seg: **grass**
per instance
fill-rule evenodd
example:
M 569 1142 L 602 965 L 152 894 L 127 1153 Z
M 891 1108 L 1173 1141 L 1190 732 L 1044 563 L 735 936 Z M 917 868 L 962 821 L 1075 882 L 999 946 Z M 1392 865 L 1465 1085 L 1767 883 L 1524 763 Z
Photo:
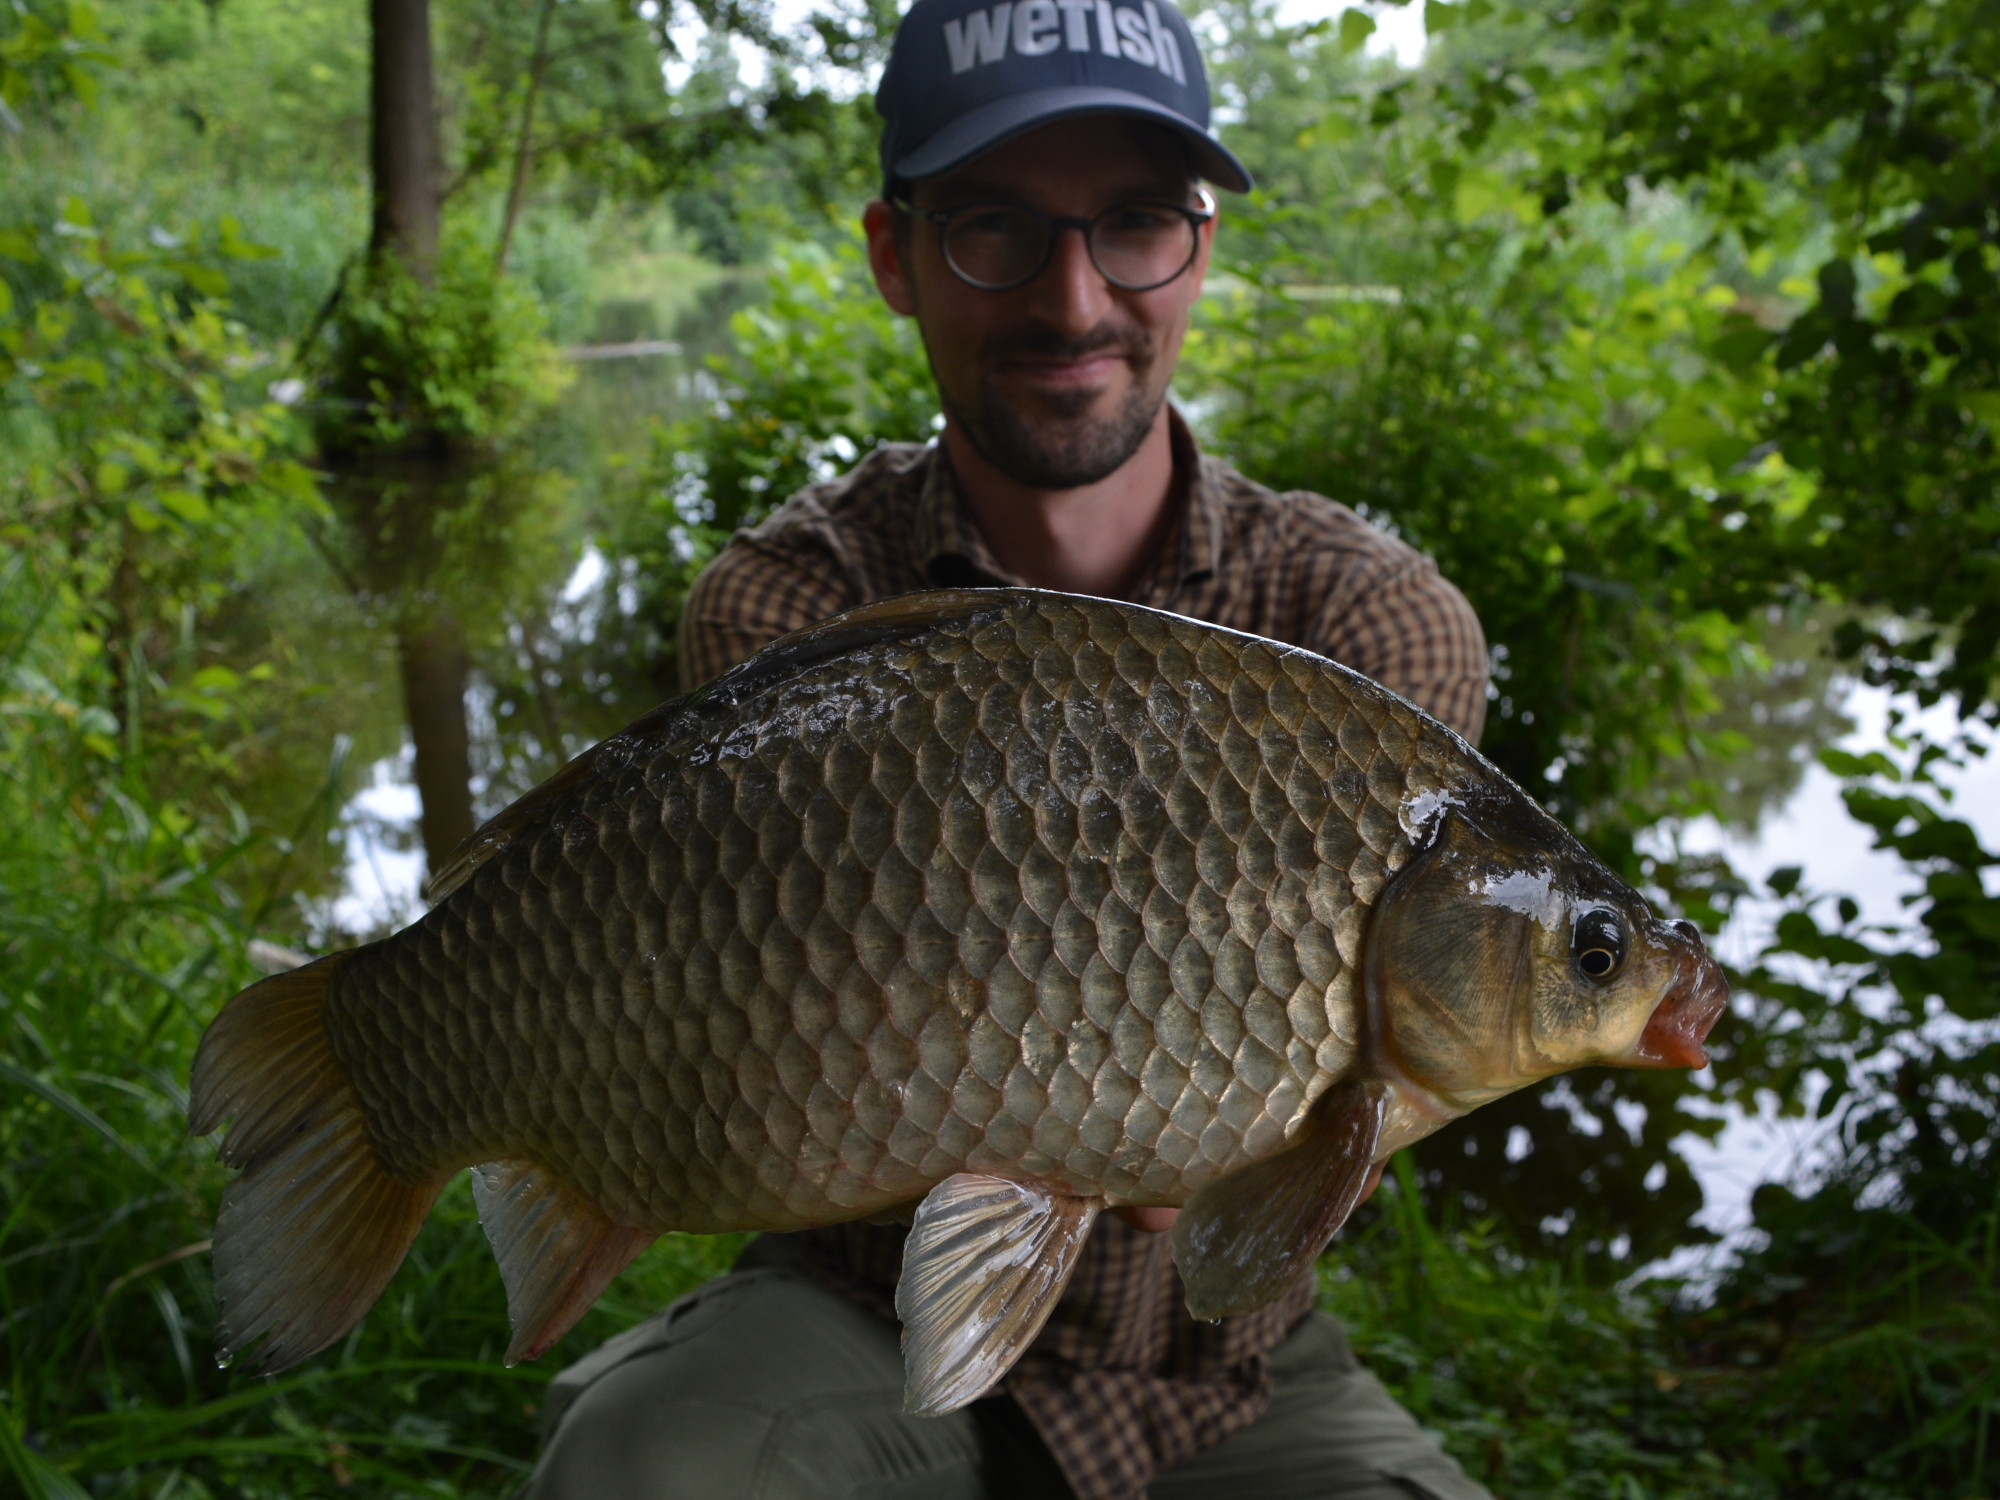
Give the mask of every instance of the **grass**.
M 738 1241 L 670 1235 L 631 1268 L 564 1344 L 535 1365 L 504 1369 L 505 1298 L 462 1180 L 447 1194 L 377 1309 L 337 1348 L 277 1380 L 214 1367 L 206 1242 L 224 1177 L 210 1144 L 185 1133 L 185 1076 L 202 1025 L 252 973 L 242 953 L 252 930 L 232 878 L 244 871 L 257 831 L 155 799 L 143 748 L 113 761 L 86 747 L 101 715 L 59 685 L 77 676 L 72 631 L 17 556 L 0 579 L 0 987 L 0 1470 L 28 1497 L 302 1496 L 359 1489 L 379 1495 L 502 1495 L 530 1462 L 540 1389 L 563 1364 L 727 1266 Z
M 1343 1318 L 1368 1364 L 1471 1473 L 1503 1497 L 1699 1500 L 1982 1500 L 1995 1492 L 1994 1428 L 2000 1425 L 2000 1189 L 1988 1184 L 1993 1207 L 1947 1234 L 1894 1207 L 1863 1208 L 1857 1186 L 1836 1181 L 1808 1199 L 1766 1188 L 1757 1215 L 1767 1240 L 1698 1301 L 1678 1285 L 1607 1286 L 1555 1260 L 1524 1257 L 1491 1228 L 1421 1204 L 1408 1157 L 1401 1158 L 1369 1221 L 1347 1232 L 1322 1264 L 1322 1305 Z

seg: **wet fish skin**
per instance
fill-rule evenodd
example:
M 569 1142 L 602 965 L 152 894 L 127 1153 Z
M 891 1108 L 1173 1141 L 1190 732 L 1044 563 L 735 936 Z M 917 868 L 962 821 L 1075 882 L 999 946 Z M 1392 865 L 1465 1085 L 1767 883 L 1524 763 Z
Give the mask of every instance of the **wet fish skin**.
M 1191 1205 L 1175 1241 L 1195 1299 L 1262 1293 L 1275 1240 L 1295 1263 L 1358 1169 L 1483 1099 L 1582 1061 L 1688 1062 L 1720 1005 L 1713 967 L 1455 735 L 1385 689 L 1306 652 L 1137 607 L 1024 591 L 983 591 L 890 601 L 800 634 L 605 742 L 476 836 L 428 916 L 397 936 L 244 992 L 205 1038 L 193 1087 L 197 1130 L 236 1114 L 224 1156 L 244 1167 L 216 1231 L 226 1342 L 282 1367 L 338 1336 L 379 1292 L 443 1180 L 472 1164 L 516 1316 L 515 1354 L 539 1353 L 656 1232 L 789 1229 L 935 1202 L 995 1221 L 1017 1210 L 978 1180 L 1019 1183 L 1062 1230 L 1021 1238 L 1072 1255 L 1098 1205 Z M 311 1172 L 365 1191 L 381 1232 L 307 1247 L 287 1225 Z M 1585 985 L 1573 971 L 1572 912 L 1615 911 L 1634 953 L 1613 986 Z M 977 1394 L 1039 1322 L 912 1384 Z M 1260 1179 L 1319 1149 L 1300 1222 L 1269 1223 Z M 1539 989 L 1465 983 L 1472 973 L 1538 975 Z M 1394 922 L 1374 918 L 1396 881 L 1408 890 Z M 340 1277 L 337 1308 L 313 1302 L 312 1283 Z M 1490 897 L 1532 887 L 1543 905 Z M 975 1257 L 936 1285 L 982 1272 Z
M 414 1178 L 443 1166 L 523 1154 L 550 1164 L 617 1221 L 661 1229 L 785 1229 L 877 1212 L 916 1197 L 953 1170 L 1010 1172 L 1117 1203 L 1177 1203 L 1203 1181 L 1276 1144 L 1311 1099 L 1352 1063 L 1359 1040 L 1358 958 L 1366 906 L 1411 845 L 1398 811 L 1412 795 L 1445 793 L 1469 779 L 1462 746 L 1401 701 L 1299 652 L 1165 616 L 1042 600 L 966 624 L 840 656 L 721 712 L 697 710 L 597 753 L 592 778 L 481 867 L 430 916 L 347 967 L 328 1028 L 390 1169 Z

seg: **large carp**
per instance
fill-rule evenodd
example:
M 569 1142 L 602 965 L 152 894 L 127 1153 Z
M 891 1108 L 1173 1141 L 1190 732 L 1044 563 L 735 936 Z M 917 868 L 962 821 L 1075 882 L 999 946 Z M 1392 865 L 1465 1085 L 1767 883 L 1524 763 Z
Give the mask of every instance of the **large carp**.
M 282 1369 L 338 1339 L 377 1299 L 447 1179 L 467 1166 L 510 1299 L 511 1359 L 539 1355 L 660 1232 L 796 1228 L 915 1210 L 899 1292 L 912 1411 L 948 1411 L 991 1387 L 1040 1327 L 1103 1206 L 1184 1206 L 1172 1238 L 1191 1313 L 1208 1319 L 1268 1303 L 1319 1254 L 1352 1207 L 1376 1161 L 1484 1102 L 1578 1065 L 1694 1066 L 1728 992 L 1692 925 L 1666 922 L 1462 739 L 1380 685 L 1306 651 L 1132 605 L 1020 589 L 906 595 L 796 634 L 598 745 L 480 830 L 435 882 L 436 907 L 402 933 L 249 987 L 209 1027 L 193 1064 L 191 1128 L 206 1133 L 233 1116 L 221 1154 L 244 1172 L 225 1193 L 213 1243 L 223 1345 Z

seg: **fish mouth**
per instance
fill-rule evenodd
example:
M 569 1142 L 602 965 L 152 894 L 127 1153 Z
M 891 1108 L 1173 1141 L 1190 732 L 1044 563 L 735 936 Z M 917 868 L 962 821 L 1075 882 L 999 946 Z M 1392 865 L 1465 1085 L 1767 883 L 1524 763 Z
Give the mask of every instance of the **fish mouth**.
M 1648 1068 L 1702 1068 L 1709 1062 L 1704 1041 L 1728 1005 L 1731 992 L 1720 966 L 1705 948 L 1698 927 L 1681 920 L 1671 927 L 1681 940 L 1677 974 L 1633 1047 L 1616 1061 L 1624 1066 Z

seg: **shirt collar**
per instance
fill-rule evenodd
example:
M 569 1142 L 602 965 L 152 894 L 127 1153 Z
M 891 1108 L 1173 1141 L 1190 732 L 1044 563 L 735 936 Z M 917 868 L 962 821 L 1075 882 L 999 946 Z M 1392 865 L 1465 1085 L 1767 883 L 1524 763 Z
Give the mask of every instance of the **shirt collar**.
M 1178 512 L 1179 524 L 1167 546 L 1140 578 L 1133 591 L 1135 601 L 1171 594 L 1177 586 L 1201 581 L 1213 575 L 1220 553 L 1224 523 L 1222 494 L 1179 410 L 1169 406 L 1168 419 L 1173 468 L 1169 506 Z M 999 564 L 971 517 L 942 444 L 934 443 L 925 466 L 912 535 L 914 555 L 923 573 L 934 587 L 1012 586 L 1021 583 Z

